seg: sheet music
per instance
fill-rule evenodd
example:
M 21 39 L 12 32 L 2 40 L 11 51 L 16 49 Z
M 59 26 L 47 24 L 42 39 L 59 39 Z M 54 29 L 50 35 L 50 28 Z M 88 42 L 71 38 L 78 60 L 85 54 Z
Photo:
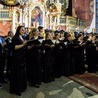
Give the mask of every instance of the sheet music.
M 39 39 L 39 42 L 42 43 L 44 39 Z
M 65 45 L 67 45 L 67 42 L 64 42 Z
M 52 40 L 52 41 L 55 45 L 56 40 Z

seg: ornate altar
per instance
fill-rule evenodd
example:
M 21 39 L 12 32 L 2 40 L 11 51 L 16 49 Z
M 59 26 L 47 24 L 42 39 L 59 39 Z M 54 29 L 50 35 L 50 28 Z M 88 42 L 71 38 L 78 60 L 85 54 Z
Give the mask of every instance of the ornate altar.
M 28 15 L 29 21 L 28 26 L 31 27 L 38 27 L 40 25 L 44 26 L 45 10 L 44 5 L 44 1 L 42 0 L 31 0 L 33 1 L 29 0 L 28 4 L 29 2 L 29 6 Z
M 60 16 L 60 20 L 59 29 L 67 30 L 67 28 L 70 28 L 70 31 L 75 31 L 75 29 L 78 25 L 80 27 L 80 31 L 84 31 L 83 30 L 86 26 L 86 20 L 80 19 L 75 18 L 77 17 L 67 16 Z
M 83 29 L 86 28 L 86 20 L 84 19 L 79 19 L 77 20 L 77 24 L 80 28 L 80 32 L 81 31 L 85 30 Z
M 77 26 L 77 18 L 70 16 L 66 16 L 66 26 L 67 28 L 70 27 L 70 31 L 75 31 L 75 29 Z
M 46 28 L 55 30 L 57 29 L 61 29 L 66 30 L 69 26 L 71 29 L 71 31 L 74 31 L 77 25 L 83 27 L 84 27 L 85 23 L 85 22 L 86 21 L 78 19 L 80 20 L 79 21 L 75 18 L 70 16 L 64 16 L 66 15 L 66 11 L 68 7 L 69 1 L 70 0 L 23 0 L 25 1 L 21 0 L 9 0 L 9 2 L 6 0 L 1 0 L 4 5 L 6 5 L 6 10 L 5 12 L 0 4 L 0 8 L 1 6 L 0 10 L 2 14 L 0 14 L 0 20 L 4 20 L 9 21 L 12 23 L 12 26 L 10 26 L 10 29 L 14 31 L 12 32 L 15 32 L 18 25 L 24 25 L 26 27 L 39 27 L 37 26 L 42 25 L 46 30 Z M 1 11 L 2 9 L 3 11 L 3 12 Z M 7 7 L 8 6 L 10 7 Z

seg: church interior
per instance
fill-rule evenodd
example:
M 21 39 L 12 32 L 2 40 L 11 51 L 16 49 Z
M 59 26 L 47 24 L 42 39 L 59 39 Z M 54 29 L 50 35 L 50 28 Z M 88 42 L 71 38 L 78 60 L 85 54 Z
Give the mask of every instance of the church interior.
M 79 0 L 0 0 L 0 35 L 7 35 L 7 33 L 10 29 L 11 30 L 14 32 L 16 31 L 17 26 L 22 25 L 23 25 L 30 28 L 37 27 L 40 25 L 42 25 L 45 29 L 49 28 L 50 29 L 56 30 L 57 29 L 61 29 L 66 30 L 67 28 L 71 28 L 71 31 L 75 30 L 76 27 L 79 26 L 82 32 L 84 28 L 93 29 L 91 28 L 96 28 L 95 21 L 94 22 L 94 26 L 91 27 L 91 24 L 94 17 L 94 20 L 96 20 L 94 14 L 95 14 L 94 7 L 94 0 L 87 0 L 83 2 Z M 6 32 L 5 30 L 6 28 Z
M 98 0 L 0 0 L 0 98 L 98 98 Z

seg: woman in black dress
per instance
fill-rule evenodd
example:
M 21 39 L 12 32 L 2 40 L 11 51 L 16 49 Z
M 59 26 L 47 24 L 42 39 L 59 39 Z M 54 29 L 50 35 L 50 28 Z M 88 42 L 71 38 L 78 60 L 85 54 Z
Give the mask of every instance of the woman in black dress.
M 63 51 L 65 46 L 63 42 L 63 41 L 60 40 L 59 37 L 60 39 L 60 35 L 57 31 L 57 33 L 55 33 L 55 41 L 54 54 L 54 73 L 56 78 L 57 78 L 61 77 L 63 69 L 63 54 L 64 52 Z
M 27 42 L 25 41 L 24 41 L 23 37 L 22 37 L 25 31 L 24 32 L 24 28 L 23 26 L 19 26 L 16 31 L 16 33 L 12 40 L 12 47 L 13 51 L 12 56 L 12 63 L 10 72 L 11 76 L 10 81 L 10 92 L 11 94 L 15 94 L 21 96 L 21 92 L 25 91 L 27 87 L 26 75 L 26 71 L 25 58 L 25 46 Z
M 65 52 L 64 56 L 65 54 L 64 60 L 63 71 L 63 75 L 66 76 L 70 76 L 74 74 L 75 74 L 75 68 L 74 55 L 74 43 L 73 36 L 71 34 L 67 34 L 66 37 L 67 41 L 66 39 L 67 43 L 67 45 L 65 47 Z
M 97 61 L 96 55 L 97 57 L 96 50 L 96 36 L 97 35 L 93 34 L 90 36 L 89 37 L 86 44 L 86 62 L 88 66 L 88 72 L 92 73 L 95 72 L 96 72 L 96 59 Z
M 39 33 L 38 29 L 34 28 L 33 28 L 30 33 L 29 40 L 31 41 L 28 41 L 27 45 L 28 43 L 28 47 L 27 62 L 27 68 L 28 72 L 27 70 L 28 74 L 27 72 L 28 76 L 28 80 L 31 87 L 32 86 L 39 88 L 39 87 L 41 83 L 41 52 L 40 48 L 41 44 L 40 46 L 41 42 L 40 44 L 39 39 L 42 38 L 38 36 L 39 34 Z
M 85 72 L 84 58 L 84 52 L 85 44 L 83 40 L 83 34 L 80 33 L 77 37 L 78 38 L 75 42 L 74 53 L 75 67 L 75 70 L 76 74 L 84 74 Z
M 51 40 L 51 33 L 46 33 L 46 37 L 44 41 L 42 43 L 42 62 L 43 76 L 43 82 L 48 83 L 54 81 L 54 72 L 53 68 L 54 60 L 53 49 L 54 45 L 52 41 Z

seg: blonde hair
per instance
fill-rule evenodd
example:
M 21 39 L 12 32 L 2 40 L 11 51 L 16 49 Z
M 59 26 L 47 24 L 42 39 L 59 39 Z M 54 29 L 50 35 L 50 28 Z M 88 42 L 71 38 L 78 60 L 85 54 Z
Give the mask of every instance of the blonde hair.
M 37 28 L 32 28 L 29 36 L 29 39 L 32 39 L 34 36 L 34 32 L 38 31 L 37 30 Z

